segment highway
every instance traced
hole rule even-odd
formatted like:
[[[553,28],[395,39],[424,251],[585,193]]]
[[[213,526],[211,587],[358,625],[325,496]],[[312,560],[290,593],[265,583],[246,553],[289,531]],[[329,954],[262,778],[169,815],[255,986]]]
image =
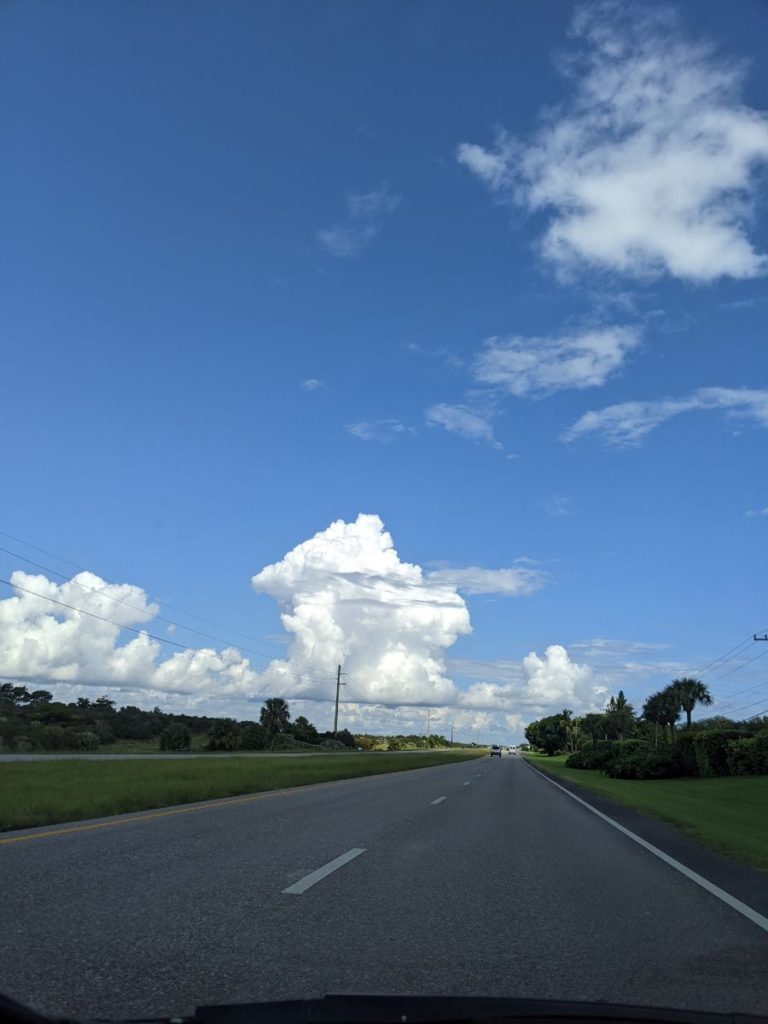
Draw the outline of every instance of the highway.
[[[768,915],[768,877],[697,848],[665,825],[587,798],[625,828],[743,902],[755,914],[753,920],[625,834],[513,755],[258,795],[0,836],[0,876],[3,880],[0,919],[0,990],[45,1012],[91,1018],[190,1013],[197,1004],[317,996],[329,993],[496,995],[613,1001],[721,1011],[768,1012],[768,933],[758,923]]]

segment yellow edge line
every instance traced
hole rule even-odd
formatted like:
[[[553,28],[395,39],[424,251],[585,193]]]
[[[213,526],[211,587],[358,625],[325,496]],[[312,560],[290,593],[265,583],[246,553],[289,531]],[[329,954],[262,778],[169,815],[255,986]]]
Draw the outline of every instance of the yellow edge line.
[[[201,802],[192,806],[158,811],[148,814],[135,814],[130,817],[118,816],[106,821],[58,829],[53,829],[0,839],[0,845],[7,845],[30,840],[112,827],[171,816],[218,808],[235,804],[293,795],[297,793],[320,789],[362,780],[373,776],[357,776],[352,778],[293,787],[288,789],[249,794]]]

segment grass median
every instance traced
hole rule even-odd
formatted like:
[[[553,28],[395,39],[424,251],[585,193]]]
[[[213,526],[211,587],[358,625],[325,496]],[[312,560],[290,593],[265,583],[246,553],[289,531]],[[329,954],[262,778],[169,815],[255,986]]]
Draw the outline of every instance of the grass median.
[[[525,754],[531,764],[558,777],[598,793],[624,805],[674,825],[684,834],[711,849],[768,872],[768,829],[766,825],[766,808],[768,804],[768,776],[742,776],[718,778],[686,778],[659,780],[621,780],[608,778],[597,771],[574,769],[565,767],[565,756],[548,757],[544,755]]]
[[[403,754],[330,754],[304,758],[290,757],[256,758],[225,756],[191,759],[102,761],[72,760],[0,763],[0,831],[93,818],[210,799],[454,763],[480,756],[486,752],[454,750]]]

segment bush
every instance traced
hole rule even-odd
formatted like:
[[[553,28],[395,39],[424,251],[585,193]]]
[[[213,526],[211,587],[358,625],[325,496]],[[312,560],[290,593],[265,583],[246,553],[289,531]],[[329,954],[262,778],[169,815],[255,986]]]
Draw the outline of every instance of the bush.
[[[566,760],[565,765],[570,768],[583,769],[591,767],[589,763],[590,755],[594,752],[590,749],[580,749],[570,755]]]
[[[268,736],[265,729],[259,724],[254,722],[241,722],[240,743],[241,749],[248,750],[263,750],[267,748],[268,744]]]
[[[672,752],[668,749],[647,748],[635,748],[619,753],[603,767],[603,773],[611,778],[624,779],[659,779],[672,777],[676,774]]]
[[[230,718],[214,720],[209,734],[208,749],[212,751],[230,751],[238,749],[240,742],[240,731],[236,722]]]
[[[619,742],[626,743],[633,743],[637,741],[600,741],[596,749],[589,748],[576,751],[568,757],[565,763],[567,767],[590,770],[601,770],[615,757],[615,750]]]
[[[764,730],[756,734],[753,738],[755,745],[755,751],[757,770],[760,774],[768,774],[768,730]]]
[[[337,740],[331,739],[325,739],[320,743],[320,747],[325,750],[332,750],[337,751],[346,749],[345,745]]]
[[[69,734],[68,738],[70,746],[74,749],[80,751],[96,751],[99,746],[99,738],[94,732],[88,731],[78,731]]]
[[[53,751],[63,749],[66,742],[66,734],[64,729],[59,725],[44,726],[40,731],[39,740],[41,747],[45,750]]]
[[[757,765],[757,755],[754,738],[741,738],[728,741],[726,745],[726,763],[729,775],[751,775],[759,773]]]
[[[96,734],[99,740],[100,745],[109,745],[115,743],[115,736],[109,724],[100,719],[94,723],[93,730]]]
[[[681,776],[697,776],[699,772],[696,753],[695,740],[697,734],[687,729],[676,736],[672,749],[672,754],[677,774]]]
[[[737,730],[707,730],[696,733],[693,743],[695,752],[698,774],[703,777],[724,776],[729,774],[727,755],[728,751],[728,745],[731,741],[740,739],[745,735]]]
[[[191,734],[188,728],[182,724],[178,723],[173,723],[162,731],[159,738],[159,743],[161,751],[187,751],[191,749]]]

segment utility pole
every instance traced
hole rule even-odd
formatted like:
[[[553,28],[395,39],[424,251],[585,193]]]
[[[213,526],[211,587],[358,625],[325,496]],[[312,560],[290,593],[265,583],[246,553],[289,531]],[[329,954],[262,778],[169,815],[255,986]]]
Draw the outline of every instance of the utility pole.
[[[453,745],[454,739],[454,723],[452,720],[451,724],[451,728],[450,741],[451,745]]]
[[[335,738],[338,730],[338,722],[339,702],[341,679],[341,665],[338,665],[337,670],[336,696],[335,701],[334,728],[333,732]]]

